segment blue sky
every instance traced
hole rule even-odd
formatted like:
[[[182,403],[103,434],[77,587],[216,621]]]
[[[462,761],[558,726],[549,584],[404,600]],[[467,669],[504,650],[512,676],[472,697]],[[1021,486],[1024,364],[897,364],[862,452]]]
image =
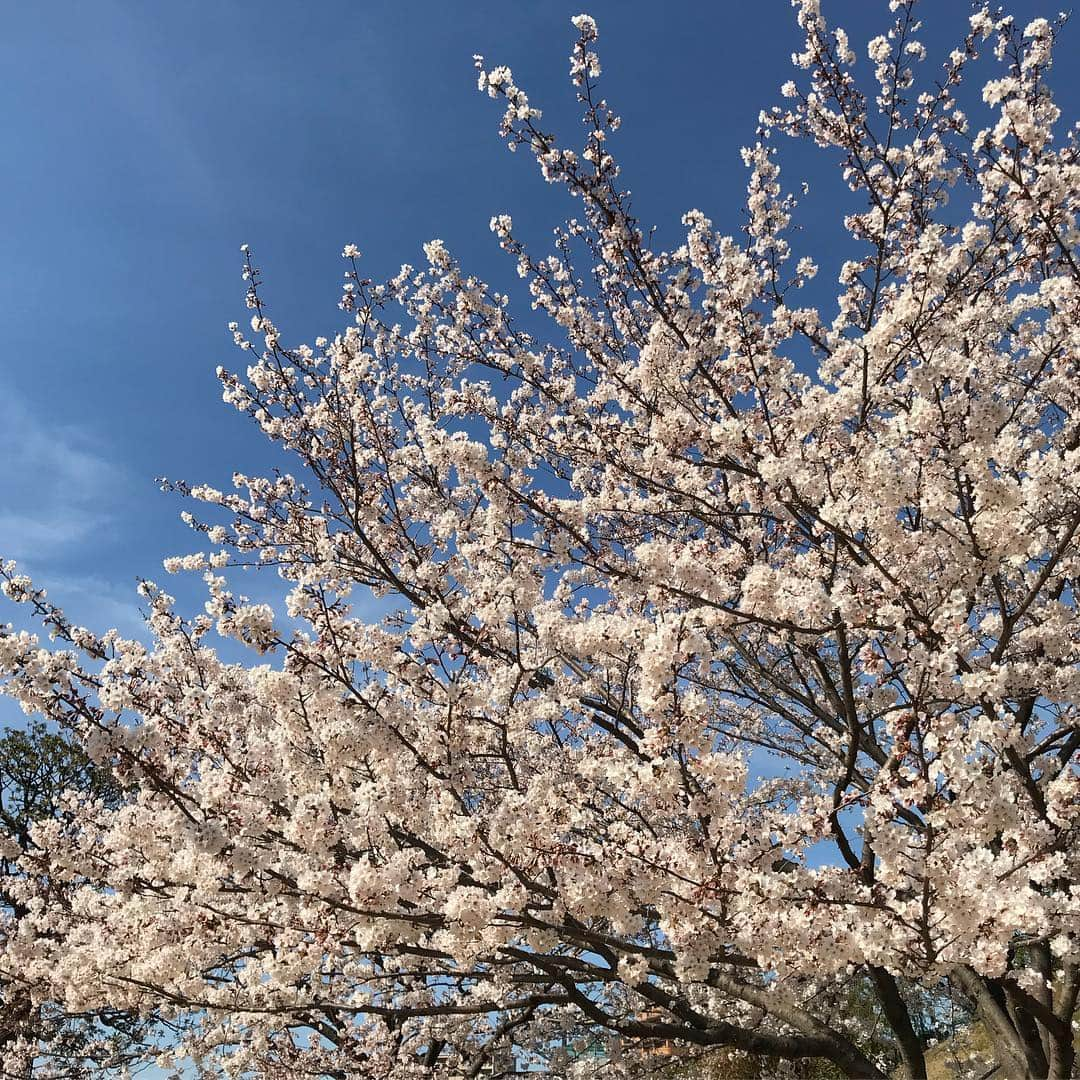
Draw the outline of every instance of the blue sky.
[[[573,142],[579,129],[566,73],[572,15],[584,7],[600,21],[604,92],[625,119],[616,145],[638,215],[673,240],[683,211],[699,207],[724,230],[738,230],[745,177],[737,149],[752,140],[758,108],[775,102],[799,38],[787,0],[749,0],[673,5],[624,0],[524,3],[337,0],[154,4],[132,0],[8,4],[0,52],[7,89],[0,109],[9,152],[0,183],[5,258],[0,263],[3,387],[0,400],[5,465],[0,496],[0,555],[18,558],[80,622],[134,628],[136,577],[163,579],[162,557],[198,546],[177,518],[181,503],[156,489],[159,474],[225,486],[235,468],[257,473],[272,461],[260,436],[220,401],[213,369],[239,360],[224,329],[231,318],[246,322],[238,247],[253,245],[273,314],[289,342],[334,332],[345,320],[336,307],[343,244],[359,244],[367,273],[380,279],[421,258],[420,243],[440,236],[469,269],[512,289],[517,278],[486,227],[491,214],[509,211],[525,235],[538,239],[571,209],[564,196],[542,184],[527,155],[509,156],[495,133],[500,109],[476,92],[471,54],[509,65],[552,126]],[[885,0],[824,0],[826,16],[849,29],[858,52],[889,20]],[[926,42],[939,57],[960,37],[970,8],[964,0],[926,0]],[[807,251],[836,242],[836,191],[825,181],[808,208]],[[1059,64],[1057,79],[1067,116],[1077,114],[1078,77]],[[1054,9],[1025,0],[1012,7],[1021,21]],[[796,187],[806,152],[789,156],[785,180]],[[202,586],[171,581],[167,587],[195,603]]]

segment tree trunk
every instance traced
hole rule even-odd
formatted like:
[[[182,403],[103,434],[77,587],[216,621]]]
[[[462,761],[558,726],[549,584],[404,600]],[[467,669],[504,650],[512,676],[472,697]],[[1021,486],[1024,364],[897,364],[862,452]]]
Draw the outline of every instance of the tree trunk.
[[[870,974],[880,1003],[887,1020],[896,1037],[903,1063],[904,1080],[926,1080],[926,1062],[922,1044],[911,1022],[910,1014],[894,976],[880,967],[870,967]]]

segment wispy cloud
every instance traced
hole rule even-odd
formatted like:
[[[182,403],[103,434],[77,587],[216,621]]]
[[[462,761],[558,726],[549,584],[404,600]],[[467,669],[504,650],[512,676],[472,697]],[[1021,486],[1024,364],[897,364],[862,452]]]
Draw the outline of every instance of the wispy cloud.
[[[10,394],[0,399],[0,444],[4,469],[0,475],[0,559],[14,559],[74,620],[100,630],[111,626],[130,636],[142,636],[142,622],[133,585],[121,586],[88,566],[121,519],[121,493],[130,485],[126,468],[114,457],[94,443],[99,440],[87,429],[57,423],[53,418],[35,412],[25,401]],[[15,613],[4,612],[5,621]]]
[[[40,580],[37,584],[46,585],[50,600],[56,600],[74,624],[84,625],[99,633],[107,629],[116,629],[125,637],[146,641],[148,633],[138,602],[138,596],[133,585],[122,586],[98,575],[87,574],[69,576],[50,576],[48,581]]]
[[[3,471],[0,489],[0,553],[6,558],[40,563],[73,552],[112,523],[118,489],[122,488],[124,469],[94,447],[89,432],[70,425],[60,425],[47,416],[35,416],[24,402],[10,395],[0,399],[0,443],[3,447]]]

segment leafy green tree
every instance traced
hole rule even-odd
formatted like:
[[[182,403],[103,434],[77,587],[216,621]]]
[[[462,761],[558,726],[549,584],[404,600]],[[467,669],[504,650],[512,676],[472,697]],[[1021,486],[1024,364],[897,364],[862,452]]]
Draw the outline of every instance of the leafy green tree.
[[[818,1059],[785,1062],[775,1059],[755,1057],[729,1048],[708,1051],[689,1046],[672,1048],[669,1058],[645,1058],[638,1073],[653,1080],[780,1080],[840,1080],[845,1075],[831,1062]],[[889,1076],[900,1076],[904,1064],[873,978],[857,971],[848,982],[830,995],[829,1013],[855,1044]],[[896,984],[910,1015],[913,1033],[924,1053],[936,1044],[949,1042],[960,1031],[968,1032],[974,1017],[964,998],[957,995],[945,980],[929,987],[913,980],[898,979]]]
[[[67,738],[37,721],[25,729],[8,728],[0,737],[0,935],[7,939],[16,935],[36,896],[55,899],[66,885],[45,875],[28,880],[21,858],[33,857],[37,849],[33,827],[46,820],[68,821],[79,800],[94,799],[115,807],[123,800],[123,789],[107,770],[98,766]],[[146,1019],[116,1010],[73,1015],[53,1003],[35,1001],[17,971],[0,971],[0,1074],[4,1077],[83,1077],[122,1065],[148,1032]]]

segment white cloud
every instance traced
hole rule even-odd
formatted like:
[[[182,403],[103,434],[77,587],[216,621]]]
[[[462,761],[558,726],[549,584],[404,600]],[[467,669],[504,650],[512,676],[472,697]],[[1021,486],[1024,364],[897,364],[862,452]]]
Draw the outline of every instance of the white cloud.
[[[99,634],[106,629],[116,629],[125,637],[147,641],[148,635],[138,603],[139,598],[134,585],[121,586],[102,577],[90,574],[70,576],[61,575],[37,576],[36,584],[46,588],[49,600],[57,603],[73,623],[86,626]]]
[[[96,445],[91,431],[72,425],[61,425],[49,416],[35,414],[25,402],[9,394],[0,400],[0,560],[14,559],[74,621],[99,630],[114,626],[128,636],[142,636],[142,623],[133,582],[121,586],[89,568],[108,535],[118,526],[123,494],[130,482],[126,468]],[[0,621],[20,618],[10,607],[0,614]]]
[[[0,438],[3,448],[0,482],[0,555],[22,561],[42,562],[71,551],[111,525],[119,492],[124,486],[125,470],[93,447],[90,433],[72,426],[59,425],[47,417],[34,416],[24,403],[9,395],[0,399]]]

